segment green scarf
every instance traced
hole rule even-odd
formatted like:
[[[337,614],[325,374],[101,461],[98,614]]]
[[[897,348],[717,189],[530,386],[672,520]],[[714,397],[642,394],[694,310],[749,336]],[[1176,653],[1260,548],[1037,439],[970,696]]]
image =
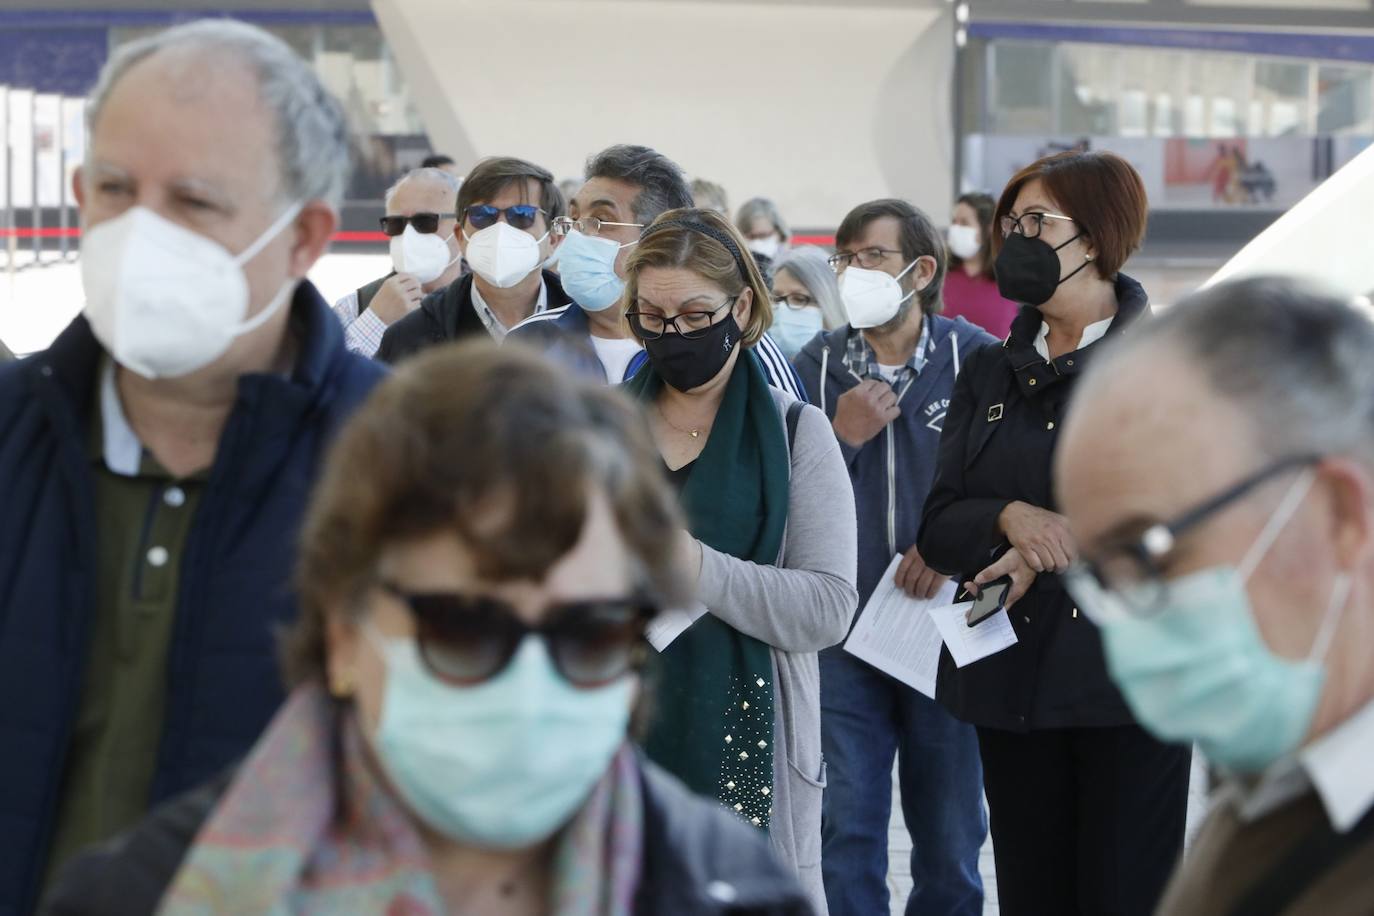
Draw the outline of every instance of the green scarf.
[[[654,672],[653,721],[645,746],[648,755],[700,794],[716,797],[751,824],[767,829],[772,808],[774,719],[771,650],[768,645],[737,630],[711,613],[702,616],[658,657]],[[692,535],[710,547],[740,559],[768,565],[777,563],[787,515],[790,474],[786,435],[760,362],[746,349],[737,362],[705,446],[680,494]],[[630,395],[645,403],[653,402],[663,383],[650,363],[623,386]]]

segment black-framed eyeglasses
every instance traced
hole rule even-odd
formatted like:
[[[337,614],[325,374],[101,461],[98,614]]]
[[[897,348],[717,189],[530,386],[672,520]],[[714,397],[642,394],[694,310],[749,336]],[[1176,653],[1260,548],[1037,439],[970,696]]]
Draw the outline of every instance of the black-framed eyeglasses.
[[[775,294],[770,297],[775,306],[784,306],[794,310],[801,310],[816,305],[816,300],[807,294],[797,293],[785,295],[777,295]]]
[[[1026,213],[1016,217],[1009,215],[1002,217],[999,225],[1004,238],[1016,233],[1028,238],[1039,238],[1046,220],[1053,220],[1071,222],[1076,222],[1071,217],[1052,213],[1035,211]]]
[[[465,208],[464,215],[466,221],[479,231],[494,225],[503,214],[505,221],[514,228],[524,230],[533,226],[539,214],[544,213],[542,208],[527,204],[519,204],[502,209],[489,205],[471,205]]]
[[[697,311],[685,312],[671,318],[652,312],[644,312],[638,309],[638,302],[625,313],[632,330],[641,340],[649,340],[661,338],[669,326],[684,339],[696,339],[705,335],[714,322],[714,316],[737,301],[738,294],[728,298],[719,306],[709,311]]]
[[[576,219],[564,216],[555,218],[552,227],[553,235],[562,236],[575,229],[585,235],[592,236],[598,236],[602,229],[608,227],[619,227],[643,229],[645,224],[617,222],[604,220],[594,217],[584,217]]]
[[[851,266],[856,260],[862,269],[873,269],[881,265],[885,258],[891,255],[901,255],[902,251],[873,246],[853,252],[841,251],[831,256],[827,259],[832,269],[838,272]]]
[[[659,611],[653,602],[641,596],[614,597],[566,603],[549,608],[544,621],[535,627],[525,623],[508,603],[488,596],[448,592],[411,593],[392,583],[381,582],[380,589],[405,603],[415,619],[417,648],[424,667],[439,680],[455,686],[470,686],[491,679],[506,669],[524,639],[535,634],[544,640],[557,671],[570,683],[583,689],[606,685],[642,664],[646,656],[645,625]]]
[[[1319,454],[1305,454],[1278,459],[1214,496],[1185,511],[1169,521],[1151,525],[1132,541],[1113,546],[1097,560],[1084,559],[1074,564],[1064,575],[1066,585],[1084,611],[1095,621],[1126,616],[1143,617],[1151,615],[1162,603],[1169,582],[1164,577],[1163,561],[1173,551],[1180,536],[1246,496],[1263,484],[1284,473],[1309,467],[1323,459]]]
[[[418,233],[429,234],[437,232],[440,221],[446,219],[456,219],[457,213],[418,212],[409,216],[394,215],[380,217],[380,223],[383,233],[391,238],[403,234],[407,225],[413,226]]]

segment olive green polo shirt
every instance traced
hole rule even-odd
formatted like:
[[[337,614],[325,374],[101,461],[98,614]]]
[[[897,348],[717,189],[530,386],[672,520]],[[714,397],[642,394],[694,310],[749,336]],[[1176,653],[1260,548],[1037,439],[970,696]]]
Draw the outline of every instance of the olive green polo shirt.
[[[138,821],[146,811],[163,729],[168,653],[174,630],[182,557],[207,475],[178,480],[145,451],[125,419],[114,382],[113,364],[107,359],[101,368],[89,430],[88,451],[95,490],[97,533],[97,590],[79,709],[69,740],[55,835],[48,862],[49,881],[66,860],[87,845],[103,841]]]

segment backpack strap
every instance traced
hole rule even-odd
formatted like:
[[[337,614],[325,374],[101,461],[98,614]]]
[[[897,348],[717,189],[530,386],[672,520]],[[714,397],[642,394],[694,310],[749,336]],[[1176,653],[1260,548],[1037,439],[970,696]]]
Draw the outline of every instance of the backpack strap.
[[[788,406],[785,417],[785,421],[789,450],[789,455],[794,449],[799,421],[805,402],[796,399]]]
[[[1362,848],[1374,838],[1374,809],[1370,809],[1357,824],[1344,833],[1335,832],[1324,819],[1292,848],[1290,852],[1272,867],[1266,875],[1239,898],[1229,911],[1232,916],[1278,916],[1288,910],[1307,891],[1317,884],[1324,875],[1344,862],[1349,855]]]

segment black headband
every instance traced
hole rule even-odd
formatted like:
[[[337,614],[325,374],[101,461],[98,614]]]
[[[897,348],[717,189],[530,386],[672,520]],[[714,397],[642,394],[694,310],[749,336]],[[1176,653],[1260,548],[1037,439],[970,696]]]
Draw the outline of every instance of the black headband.
[[[708,236],[723,245],[732,256],[746,285],[750,285],[750,277],[742,253],[732,238],[727,234],[707,224],[692,219],[673,219],[652,224],[642,235],[641,241],[662,228],[676,226]]]

